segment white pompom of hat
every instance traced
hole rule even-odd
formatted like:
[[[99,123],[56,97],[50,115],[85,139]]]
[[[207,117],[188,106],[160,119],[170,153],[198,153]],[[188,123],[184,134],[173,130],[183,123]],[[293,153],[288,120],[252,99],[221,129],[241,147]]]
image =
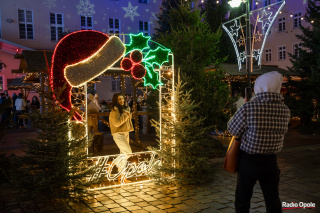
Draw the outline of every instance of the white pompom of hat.
[[[266,92],[280,93],[281,88],[282,84],[283,76],[277,71],[271,71],[260,76],[256,79],[254,87],[254,93],[256,94]]]

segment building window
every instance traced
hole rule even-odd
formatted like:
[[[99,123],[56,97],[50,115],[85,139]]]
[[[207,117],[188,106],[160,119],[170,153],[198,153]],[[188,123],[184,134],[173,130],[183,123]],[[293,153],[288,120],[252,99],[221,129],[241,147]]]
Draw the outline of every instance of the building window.
[[[0,12],[0,38],[2,38],[2,33],[1,20],[1,10]]]
[[[93,20],[92,16],[81,16],[81,30],[93,30]]]
[[[301,12],[298,12],[293,15],[294,17],[294,23],[293,21],[294,25],[293,27],[295,28],[299,28],[301,25]]]
[[[139,3],[149,3],[149,0],[139,0]]]
[[[51,37],[51,41],[58,41],[62,38],[63,34],[63,15],[60,13],[50,13],[50,25]]]
[[[301,48],[301,43],[296,43],[294,44],[293,45],[293,55],[297,57],[298,59],[299,57],[299,48]]]
[[[139,32],[143,32],[145,36],[148,36],[149,34],[149,22],[139,21]]]
[[[281,46],[279,47],[278,48],[278,60],[285,60],[286,58],[286,47],[285,46]]]
[[[120,19],[117,19],[109,18],[109,33],[112,34],[120,34],[121,30],[120,29]]]
[[[4,91],[3,78],[4,77],[0,76],[0,91],[3,92]]]
[[[285,31],[286,26],[285,17],[281,17],[283,18],[279,18],[279,32]]]
[[[264,6],[266,6],[270,5],[270,0],[264,0]]]
[[[34,39],[33,21],[33,15],[32,11],[28,10],[26,10],[18,9],[19,30],[19,38],[22,39]]]
[[[266,49],[266,55],[265,53],[266,58],[266,62],[271,62],[271,49]]]
[[[112,77],[111,78],[111,84],[112,88],[110,89],[113,91],[121,91],[121,82],[120,78],[115,78],[114,76]]]

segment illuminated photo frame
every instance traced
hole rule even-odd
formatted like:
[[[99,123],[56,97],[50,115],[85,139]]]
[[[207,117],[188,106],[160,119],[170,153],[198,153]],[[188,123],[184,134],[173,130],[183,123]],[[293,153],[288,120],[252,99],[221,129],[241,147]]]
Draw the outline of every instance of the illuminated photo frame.
[[[144,86],[159,92],[159,121],[161,125],[162,111],[167,111],[168,100],[173,101],[173,96],[168,98],[169,90],[173,90],[174,82],[174,56],[170,50],[151,40],[149,36],[144,36],[143,33],[135,34],[123,34],[110,36],[97,31],[87,30],[75,32],[67,35],[58,43],[53,56],[53,64],[50,75],[50,84],[53,91],[66,85],[66,89],[63,92],[65,98],[63,102],[59,103],[61,107],[69,111],[75,107],[72,101],[72,93],[75,88],[84,95],[82,107],[83,113],[79,113],[79,110],[74,110],[74,122],[82,122],[86,127],[86,134],[88,138],[87,88],[87,84],[95,78],[111,70],[115,70],[119,73],[123,72],[127,74],[130,72],[132,78],[143,82]],[[104,179],[100,185],[94,186],[90,189],[98,189],[112,187],[127,184],[135,184],[150,181],[148,175],[153,169],[155,165],[161,164],[161,160],[157,158],[156,154],[151,151],[132,153],[129,157],[122,154],[90,157],[88,160],[96,168],[88,180],[93,181],[99,179]],[[66,61],[65,58],[70,58],[70,55],[75,55],[75,59]],[[124,182],[127,178],[131,178],[131,183]],[[70,49],[70,45],[74,45],[74,49]],[[121,172],[118,165],[126,165],[121,167]],[[118,181],[121,175],[121,182]],[[173,113],[175,109],[170,109]]]

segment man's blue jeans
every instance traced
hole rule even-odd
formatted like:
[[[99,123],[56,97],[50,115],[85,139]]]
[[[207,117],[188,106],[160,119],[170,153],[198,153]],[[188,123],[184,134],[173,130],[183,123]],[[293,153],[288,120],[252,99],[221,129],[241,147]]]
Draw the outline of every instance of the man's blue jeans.
[[[265,155],[255,154],[251,155],[241,150],[239,160],[239,167],[237,177],[237,183],[235,204],[236,212],[239,213],[249,213],[250,207],[250,201],[253,193],[253,189],[255,184],[257,180],[259,181],[266,204],[266,208],[268,213],[275,213],[282,212],[281,202],[279,196],[279,189],[278,189],[280,177],[280,171],[278,167],[277,161],[277,157],[275,154],[271,155]]]

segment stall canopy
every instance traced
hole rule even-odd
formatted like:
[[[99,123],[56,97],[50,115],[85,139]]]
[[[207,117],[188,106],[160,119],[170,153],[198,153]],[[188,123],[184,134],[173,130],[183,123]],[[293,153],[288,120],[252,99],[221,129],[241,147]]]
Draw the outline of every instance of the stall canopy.
[[[245,82],[249,81],[247,79],[247,72],[243,71],[241,73],[238,69],[238,65],[236,64],[222,63],[221,65],[225,70],[225,80],[232,81]],[[288,76],[290,76],[294,78],[299,78],[299,75],[290,71],[280,68],[277,66],[266,65],[262,65],[260,70],[252,70],[254,71],[250,73],[250,78],[251,82],[254,82],[257,77],[265,73],[273,71],[277,71],[283,75],[284,77],[284,81],[286,81]],[[206,68],[206,71],[214,71],[215,69],[213,64],[212,68],[211,66]]]
[[[24,82],[24,78],[23,77],[21,78],[16,78],[9,81],[11,82],[8,82],[8,86],[7,84],[9,90],[20,90],[20,91],[23,95],[23,97],[27,98],[31,89],[35,88],[34,87],[32,83],[28,83]]]

